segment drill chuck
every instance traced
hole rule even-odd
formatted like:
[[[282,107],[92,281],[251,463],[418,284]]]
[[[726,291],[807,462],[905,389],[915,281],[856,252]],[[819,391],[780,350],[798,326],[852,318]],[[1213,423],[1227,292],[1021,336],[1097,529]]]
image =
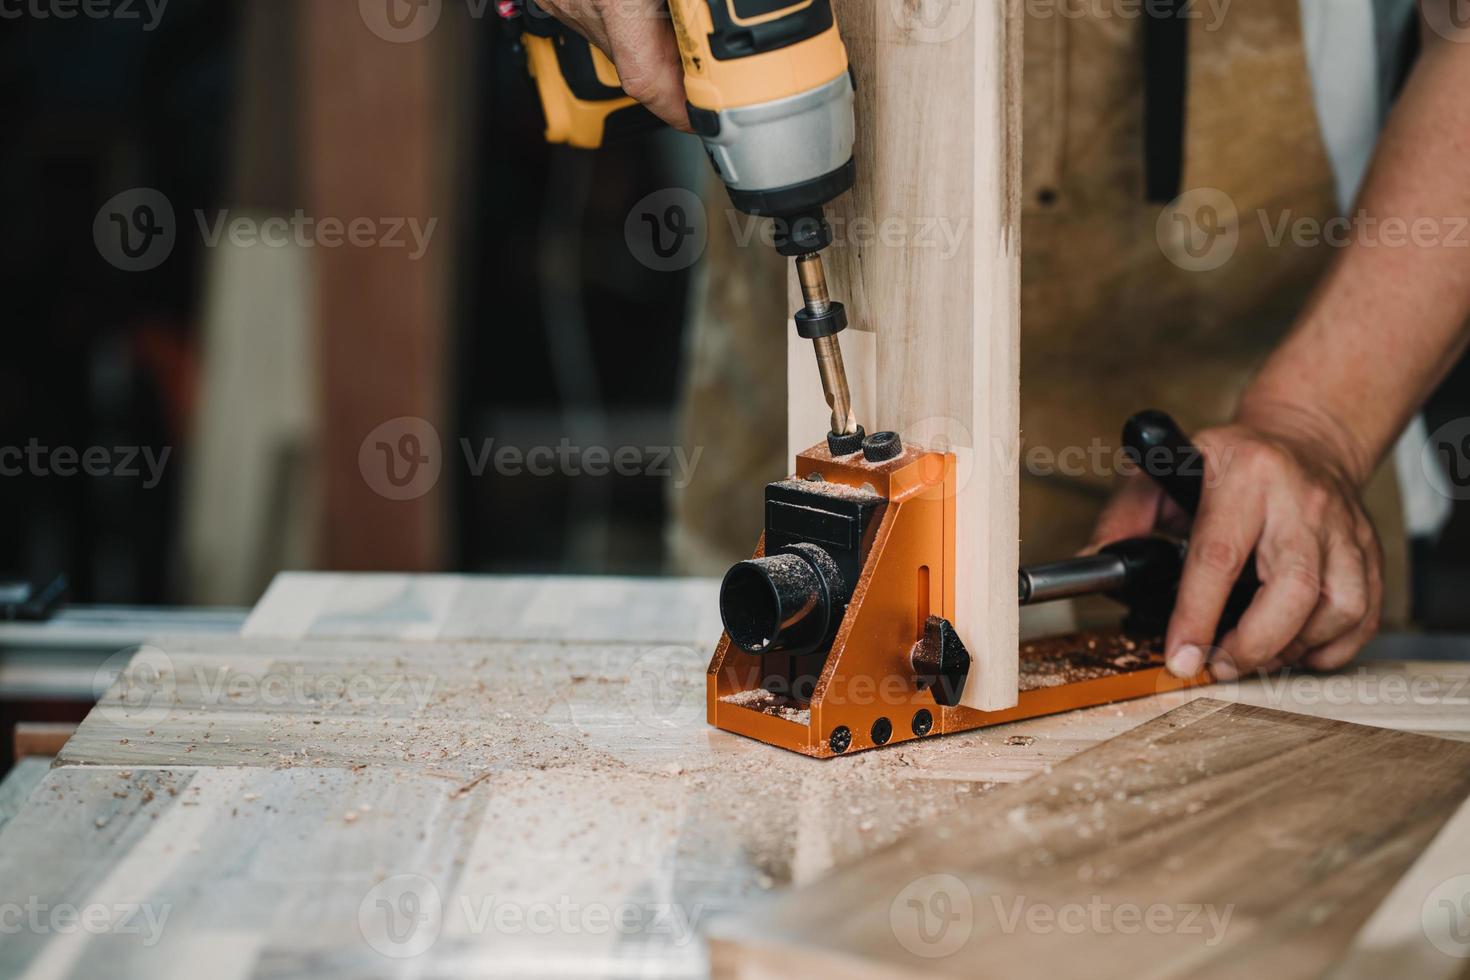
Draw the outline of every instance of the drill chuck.
[[[701,137],[716,172],[726,186],[733,206],[752,215],[783,218],[815,210],[852,187],[855,178],[853,90],[849,74],[845,73],[814,90],[763,104],[728,109],[717,113],[691,114],[691,122]]]

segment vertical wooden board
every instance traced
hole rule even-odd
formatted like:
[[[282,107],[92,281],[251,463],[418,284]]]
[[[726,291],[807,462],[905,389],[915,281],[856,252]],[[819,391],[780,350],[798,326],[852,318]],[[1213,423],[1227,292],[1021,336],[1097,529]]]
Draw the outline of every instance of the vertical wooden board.
[[[828,275],[834,297],[847,305],[852,327],[841,338],[860,420],[869,430],[896,429],[910,442],[953,451],[961,458],[957,516],[957,627],[975,659],[962,703],[987,711],[1016,703],[1018,617],[1013,586],[1018,561],[1019,323],[1019,207],[1021,20],[1018,0],[881,0],[877,3],[838,2],[838,16],[857,83],[857,186],[828,209],[836,240],[828,255]],[[788,352],[789,442],[793,455],[824,438],[828,418],[809,344],[791,332]],[[800,293],[792,276],[793,305]]]
[[[375,33],[356,4],[306,4],[303,45],[304,192],[308,213],[322,222],[381,222],[385,243],[370,247],[315,248],[317,366],[320,373],[321,528],[318,563],[326,567],[357,570],[432,570],[443,564],[443,488],[436,480],[453,438],[443,431],[451,247],[455,108],[469,88],[456,82],[455,38],[461,36],[447,20],[421,39],[390,39]],[[393,483],[406,471],[409,484]]]

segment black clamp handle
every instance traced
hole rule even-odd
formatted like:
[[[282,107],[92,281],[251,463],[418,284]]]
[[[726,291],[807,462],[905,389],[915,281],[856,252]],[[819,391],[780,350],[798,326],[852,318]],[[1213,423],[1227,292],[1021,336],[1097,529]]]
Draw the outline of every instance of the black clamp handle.
[[[1150,409],[1132,416],[1125,425],[1123,432],[1123,453],[1161,487],[1170,498],[1192,518],[1197,515],[1204,487],[1205,462],[1202,454],[1169,414]],[[1261,585],[1256,569],[1255,554],[1253,551],[1228,598],[1217,631],[1217,637],[1224,635],[1236,626]]]

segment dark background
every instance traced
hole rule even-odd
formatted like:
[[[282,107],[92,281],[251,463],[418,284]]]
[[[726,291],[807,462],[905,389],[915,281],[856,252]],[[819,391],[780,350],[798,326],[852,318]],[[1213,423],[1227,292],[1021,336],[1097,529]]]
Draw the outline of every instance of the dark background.
[[[11,19],[0,22],[0,215],[0,268],[7,352],[0,359],[0,446],[171,446],[171,462],[156,490],[118,478],[0,477],[0,572],[36,580],[67,572],[78,602],[172,604],[189,601],[189,584],[179,571],[180,509],[198,402],[204,243],[184,231],[169,261],[149,274],[125,274],[101,259],[90,234],[97,208],[122,187],[156,186],[184,213],[230,206],[230,161],[244,149],[235,144],[244,3],[221,0],[173,0],[155,31],[112,19]],[[463,167],[450,196],[460,222],[445,380],[451,435],[524,446],[554,443],[572,417],[611,446],[669,444],[675,440],[683,336],[693,273],[654,273],[631,258],[621,232],[631,204],[657,188],[688,182],[688,146],[669,133],[633,138],[594,154],[547,147],[525,66],[496,18],[469,22],[464,45],[479,97],[468,102]],[[669,569],[663,541],[668,487],[649,478],[474,479],[463,466],[449,469],[442,564],[447,570],[658,573]],[[1430,627],[1470,627],[1469,509],[1462,502],[1439,540],[1416,542],[1416,616]],[[1470,371],[1462,363],[1429,405],[1429,429],[1470,413]],[[568,241],[579,242],[576,263],[564,261]]]
[[[0,240],[7,350],[0,362],[0,445],[173,447],[163,482],[153,491],[127,479],[25,475],[0,480],[0,571],[38,579],[64,570],[79,602],[164,604],[186,601],[189,587],[177,574],[180,504],[200,383],[203,240],[192,229],[192,210],[229,208],[233,123],[240,99],[241,1],[172,0],[155,31],[112,19],[17,19],[0,22],[0,206],[6,232]],[[450,323],[452,363],[445,368],[451,415],[445,445],[461,436],[529,447],[559,434],[568,406],[589,417],[611,446],[670,442],[690,273],[654,273],[634,260],[623,241],[623,220],[634,200],[677,181],[685,170],[674,134],[633,137],[595,154],[545,146],[536,99],[522,60],[493,16],[471,22],[466,45],[476,86],[461,183],[450,191],[461,225]],[[446,564],[451,570],[602,571],[655,573],[664,570],[665,485],[648,478],[476,480],[461,466],[447,468]],[[152,186],[170,197],[181,219],[178,246],[161,268],[142,274],[121,272],[100,258],[91,225],[99,207],[119,189]],[[566,289],[543,274],[547,249],[570,238],[580,242],[578,307],[554,353],[545,329],[547,296]],[[579,357],[586,372],[570,392],[565,379]]]

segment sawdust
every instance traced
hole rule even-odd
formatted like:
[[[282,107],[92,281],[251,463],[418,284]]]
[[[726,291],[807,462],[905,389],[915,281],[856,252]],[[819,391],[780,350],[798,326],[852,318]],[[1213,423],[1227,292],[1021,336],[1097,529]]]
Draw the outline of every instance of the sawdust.
[[[893,459],[877,463],[868,462],[862,454],[858,453],[838,458],[833,457],[828,446],[824,443],[815,446],[800,455],[823,462],[839,461],[845,465],[880,473],[889,472],[905,466],[923,456],[927,450],[908,445],[904,445],[902,454]]]
[[[1023,644],[1020,651],[1020,690],[1027,691],[1120,675],[1163,665],[1162,638],[1141,638],[1110,631],[1085,631]]]
[[[276,702],[204,698],[200,687],[216,684],[219,661],[206,653],[170,652],[176,670],[167,689],[148,705],[147,729],[110,712],[94,713],[72,745],[89,760],[116,760],[132,767],[253,767],[310,772],[341,831],[388,818],[381,781],[401,782],[419,797],[442,780],[445,820],[479,822],[489,812],[535,814],[535,820],[501,821],[497,830],[504,853],[531,855],[507,866],[531,870],[534,856],[554,853],[569,871],[622,879],[632,889],[675,854],[694,854],[756,890],[802,881],[936,824],[991,784],[964,774],[984,764],[975,756],[984,734],[959,735],[828,761],[814,760],[708,727],[705,718],[707,648],[653,647],[626,644],[333,642],[311,650],[261,640],[258,660],[246,666],[237,658],[231,676],[305,675],[304,689],[319,692],[327,675],[357,681],[360,689]],[[250,821],[273,807],[300,812],[310,803],[297,782],[294,796],[244,794],[220,815]],[[744,705],[802,725],[811,723],[808,709],[753,691]],[[194,803],[191,794],[164,781],[147,809]],[[343,805],[358,784],[379,804],[372,814]],[[125,731],[133,744],[118,747]]]
[[[739,692],[720,698],[723,702],[746,708],[787,720],[803,726],[810,725],[811,717],[810,708],[799,708],[799,703],[788,697],[781,696],[762,688],[758,688],[749,691]]]
[[[802,479],[780,481],[775,485],[794,490],[810,492],[839,499],[850,500],[862,503],[876,503],[886,499],[873,488],[856,487],[846,484],[827,480],[815,481]]]

